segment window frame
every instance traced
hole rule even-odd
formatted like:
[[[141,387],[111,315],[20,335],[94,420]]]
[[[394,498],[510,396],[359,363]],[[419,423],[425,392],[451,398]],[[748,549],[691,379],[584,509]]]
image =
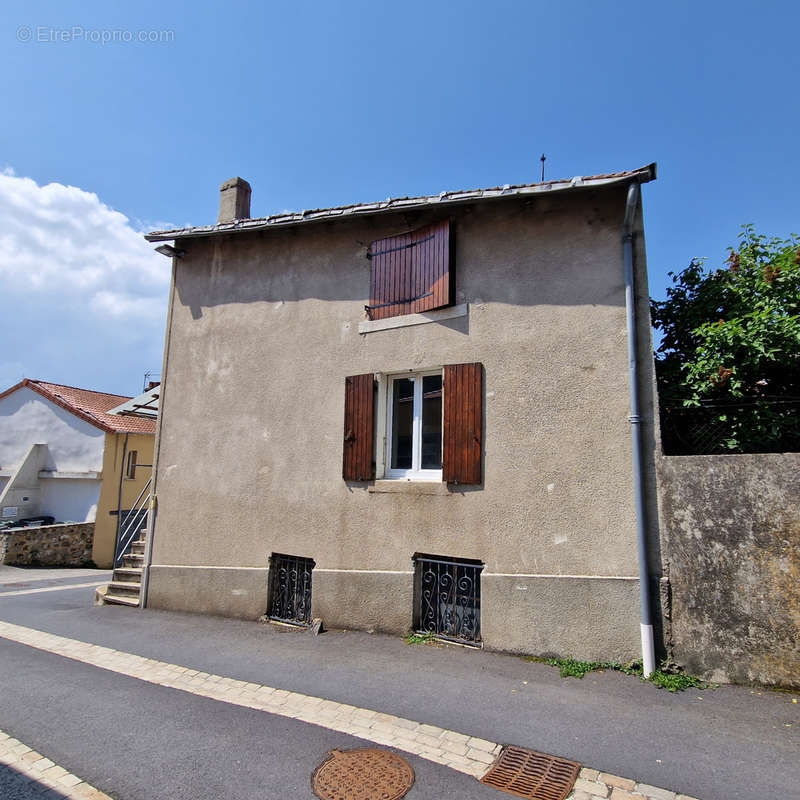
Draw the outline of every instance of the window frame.
[[[130,450],[127,454],[125,468],[125,480],[135,480],[138,456],[138,450]]]
[[[383,418],[385,427],[383,454],[384,463],[383,478],[387,480],[422,482],[442,482],[443,469],[425,469],[421,468],[422,450],[422,399],[423,377],[440,375],[444,379],[444,371],[442,366],[438,367],[387,374],[382,382],[383,390],[380,394],[379,412]],[[392,460],[393,388],[393,384],[397,380],[410,378],[414,378],[414,389],[412,419],[412,469],[395,469],[391,468]],[[440,461],[443,453],[444,419],[444,404],[442,400],[441,437]],[[444,394],[444,385],[442,391],[442,399]]]

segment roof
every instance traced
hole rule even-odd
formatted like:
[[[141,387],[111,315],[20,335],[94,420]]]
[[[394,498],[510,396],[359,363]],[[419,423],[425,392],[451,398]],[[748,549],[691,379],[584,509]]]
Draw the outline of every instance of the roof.
[[[117,416],[108,412],[131,398],[124,396],[93,391],[31,379],[25,379],[0,394],[1,399],[22,388],[29,388],[59,406],[106,432],[155,434],[155,420],[128,416]]]
[[[636,170],[550,181],[462,191],[441,192],[437,195],[395,198],[388,198],[384,201],[294,212],[287,212],[260,218],[244,219],[212,225],[155,231],[145,236],[148,241],[169,241],[180,238],[197,237],[281,227],[354,216],[372,215],[400,210],[447,206],[463,203],[596,187],[635,181],[645,183],[656,179],[657,165],[653,163]]]
[[[111,409],[109,413],[116,415],[129,416],[137,416],[152,419],[157,417],[159,406],[159,401],[161,389],[159,384],[147,390],[138,396],[133,398],[128,399],[123,403]]]

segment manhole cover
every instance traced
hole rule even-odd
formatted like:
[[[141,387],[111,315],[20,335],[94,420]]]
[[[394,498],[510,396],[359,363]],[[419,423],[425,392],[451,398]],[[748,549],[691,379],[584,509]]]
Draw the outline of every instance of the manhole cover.
[[[533,800],[564,800],[571,790],[581,768],[578,763],[518,747],[509,746],[504,748],[498,758],[480,781],[486,784],[515,795]]]
[[[405,759],[389,751],[371,748],[345,750],[333,750],[312,776],[312,786],[316,795],[323,800],[397,800],[403,797],[413,785],[415,778],[413,769]]]

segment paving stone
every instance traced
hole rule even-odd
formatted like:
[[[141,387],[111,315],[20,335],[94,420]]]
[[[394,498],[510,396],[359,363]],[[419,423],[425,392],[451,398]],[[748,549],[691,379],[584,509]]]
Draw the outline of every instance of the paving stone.
[[[635,791],[646,796],[651,800],[675,800],[676,796],[674,792],[670,791],[646,784],[638,783],[635,788]]]
[[[475,737],[471,737],[468,742],[469,746],[474,749],[483,751],[490,753],[494,750],[496,743]]]
[[[646,796],[636,793],[630,792],[624,789],[618,788],[614,788],[611,795],[611,800],[647,800]]]
[[[67,774],[67,770],[60,766],[53,766],[42,772],[43,779],[48,780],[54,780],[60,777],[65,774]]]
[[[599,776],[599,771],[592,769],[583,767],[579,773],[579,777],[585,780],[593,781],[597,781]]]
[[[598,777],[598,780],[607,784],[613,787],[617,787],[631,792],[635,787],[635,781],[625,778],[601,772]]]
[[[481,762],[488,765],[493,763],[495,759],[493,755],[485,751],[479,750],[473,748],[468,750],[467,755],[468,758]]]
[[[574,789],[582,791],[595,798],[607,798],[609,793],[609,787],[604,783],[594,781],[590,781],[579,777],[575,782]]]
[[[470,737],[464,734],[459,733],[454,731],[444,731],[443,738],[453,741],[466,744],[469,741]]]

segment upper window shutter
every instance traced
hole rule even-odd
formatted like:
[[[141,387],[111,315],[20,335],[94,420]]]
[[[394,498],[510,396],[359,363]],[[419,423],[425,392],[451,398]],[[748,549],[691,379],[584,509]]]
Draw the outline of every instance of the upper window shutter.
[[[449,219],[400,235],[378,240],[369,245],[368,257],[371,263],[370,302],[367,309],[371,319],[376,320],[396,316],[427,311],[446,306],[451,303],[450,226]]]
[[[362,481],[371,480],[373,476],[374,405],[374,377],[372,373],[346,377],[345,396],[343,461],[343,476],[344,480]]]
[[[449,483],[464,484],[480,484],[482,480],[481,468],[482,454],[482,425],[483,369],[480,363],[444,365],[443,372],[444,381],[443,390],[444,401],[443,418],[443,480]]]

